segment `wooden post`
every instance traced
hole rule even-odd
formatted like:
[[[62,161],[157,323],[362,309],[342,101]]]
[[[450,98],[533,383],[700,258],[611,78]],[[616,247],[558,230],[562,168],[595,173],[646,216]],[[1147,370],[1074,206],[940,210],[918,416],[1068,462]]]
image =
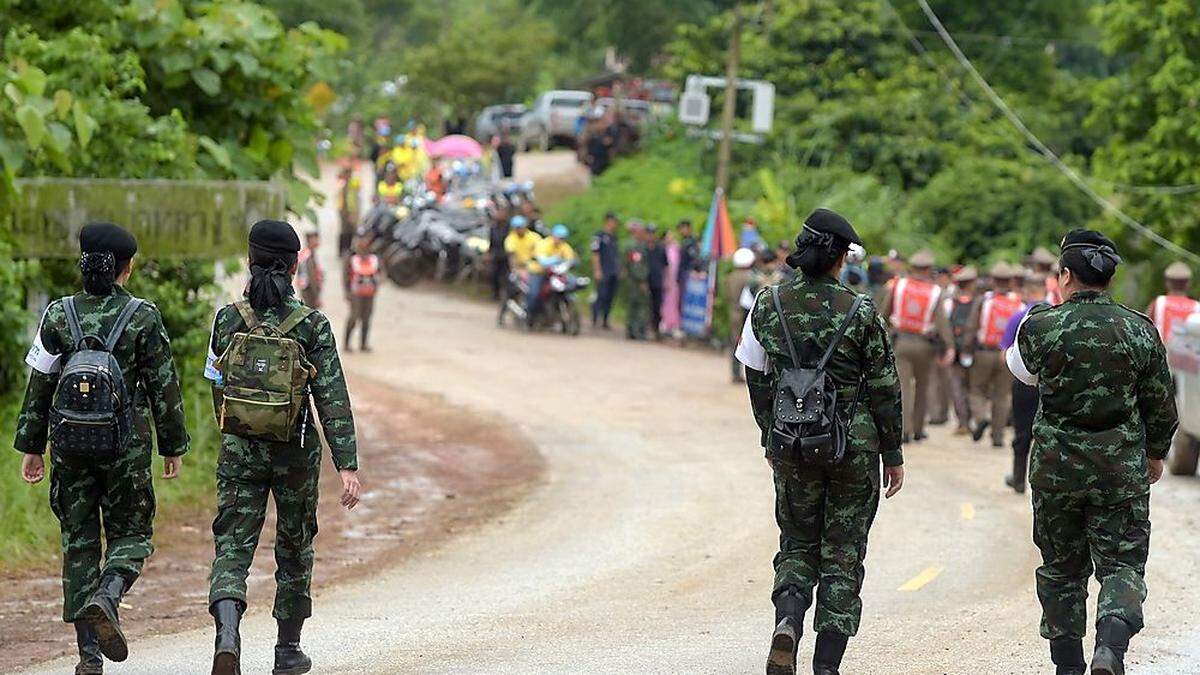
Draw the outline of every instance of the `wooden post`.
[[[727,192],[729,167],[731,153],[733,125],[736,110],[737,74],[740,56],[740,43],[742,20],[740,4],[735,4],[733,11],[733,23],[726,68],[726,82],[721,124],[721,134],[715,183],[717,189],[723,194]]]

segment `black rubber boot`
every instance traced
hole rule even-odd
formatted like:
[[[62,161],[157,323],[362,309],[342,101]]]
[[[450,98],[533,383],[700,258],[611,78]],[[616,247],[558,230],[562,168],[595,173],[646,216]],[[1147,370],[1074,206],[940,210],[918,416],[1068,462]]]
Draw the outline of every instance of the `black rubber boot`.
[[[972,438],[974,442],[979,442],[990,425],[990,420],[982,420],[976,424],[972,431]]]
[[[122,662],[128,657],[128,645],[119,623],[118,609],[120,601],[127,588],[125,579],[119,575],[111,574],[101,578],[99,587],[90,600],[79,613],[77,620],[90,624],[97,637],[100,650],[104,657],[115,662]]]
[[[802,635],[803,614],[806,608],[802,604],[798,591],[794,588],[788,588],[774,597],[776,626],[773,634],[766,667],[766,675],[794,675],[796,671],[796,663],[799,639]]]
[[[78,621],[73,624],[75,628],[80,659],[75,668],[75,675],[103,675],[103,661],[96,632],[88,622]]]
[[[1063,637],[1050,640],[1050,648],[1051,658],[1056,667],[1056,675],[1085,675],[1086,665],[1083,654],[1082,640],[1077,638]]]
[[[1018,494],[1024,494],[1026,490],[1026,468],[1025,463],[1021,458],[1014,456],[1013,463],[1013,472],[1005,477],[1005,484],[1012,489]]]
[[[840,675],[839,668],[847,646],[848,636],[835,632],[823,631],[818,633],[815,645],[813,659],[813,669],[814,675]]]
[[[215,623],[215,639],[212,675],[240,675],[240,620],[246,606],[238,599],[226,598],[215,602],[209,607]]]
[[[1133,633],[1128,623],[1116,616],[1107,616],[1098,620],[1096,628],[1096,645],[1091,667],[1091,675],[1124,675],[1123,658],[1128,648],[1130,639]]]
[[[273,675],[301,675],[310,671],[312,667],[312,661],[300,649],[300,640],[304,619],[278,620],[278,640],[275,650],[275,657]]]

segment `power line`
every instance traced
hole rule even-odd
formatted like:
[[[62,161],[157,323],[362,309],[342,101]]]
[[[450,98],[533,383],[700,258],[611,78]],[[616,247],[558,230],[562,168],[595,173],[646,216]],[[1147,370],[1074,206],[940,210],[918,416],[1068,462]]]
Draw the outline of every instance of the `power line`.
[[[916,0],[938,34],[964,69],[968,72],[992,102],[1017,130],[1053,165],[1061,172],[1087,196],[1107,213],[1167,249],[1200,264],[1200,256],[1169,240],[1133,218],[1099,194],[1076,172],[1062,161],[1051,149],[1029,130],[1020,117],[1014,112],[967,58],[926,0]],[[891,7],[890,0],[883,1]]]

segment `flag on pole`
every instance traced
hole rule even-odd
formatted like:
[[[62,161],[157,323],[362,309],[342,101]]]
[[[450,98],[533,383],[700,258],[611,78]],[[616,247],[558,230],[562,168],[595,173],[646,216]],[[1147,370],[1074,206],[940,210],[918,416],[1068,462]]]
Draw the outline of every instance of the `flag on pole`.
[[[714,193],[708,216],[702,241],[702,255],[711,260],[718,260],[730,257],[736,248],[736,240],[723,191],[718,188]]]

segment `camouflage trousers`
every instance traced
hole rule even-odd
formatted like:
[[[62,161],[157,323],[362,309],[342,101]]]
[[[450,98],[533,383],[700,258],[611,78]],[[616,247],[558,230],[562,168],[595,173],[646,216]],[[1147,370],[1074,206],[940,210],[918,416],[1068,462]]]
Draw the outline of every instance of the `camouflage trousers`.
[[[862,609],[860,594],[865,573],[863,563],[866,554],[868,533],[877,511],[880,493],[880,456],[875,453],[851,452],[835,467],[823,467],[805,464],[787,468],[779,464],[775,470],[776,517],[780,532],[780,549],[774,560],[775,575],[773,597],[793,586],[799,593],[803,609],[811,605],[815,585],[817,600],[814,621],[815,631],[828,631],[853,636],[858,632]]]
[[[128,588],[139,578],[145,559],[153,553],[152,528],[156,505],[151,476],[151,453],[149,448],[134,445],[127,455],[114,461],[100,464],[51,456],[50,507],[60,523],[63,565],[62,578],[64,596],[63,621],[71,622],[97,589],[100,578],[106,574],[117,574],[125,579]],[[102,559],[102,528],[105,547]]]
[[[640,290],[635,287],[628,296],[627,311],[627,336],[635,338],[646,338],[649,329],[650,313],[649,299],[644,289]]]
[[[320,467],[320,445],[311,437],[305,447],[249,441],[226,434],[217,467],[217,514],[212,525],[215,553],[210,579],[209,604],[228,597],[246,602],[247,578],[266,517],[268,494],[274,497],[277,517],[274,553],[276,564],[276,591],[273,614],[278,619],[308,618],[311,614],[311,579],[314,557],[313,540],[317,532],[318,483]]]
[[[1084,492],[1058,492],[1035,489],[1033,493],[1034,523],[1034,541],[1042,553],[1043,563],[1036,571],[1037,592],[1043,609],[1041,635],[1045,638],[1069,637],[1082,638],[1086,632],[1088,579],[1094,570],[1100,585],[1097,604],[1097,619],[1114,615],[1127,622],[1135,633],[1143,627],[1142,604],[1147,594],[1144,575],[1150,539],[1149,495],[1108,499]]]

